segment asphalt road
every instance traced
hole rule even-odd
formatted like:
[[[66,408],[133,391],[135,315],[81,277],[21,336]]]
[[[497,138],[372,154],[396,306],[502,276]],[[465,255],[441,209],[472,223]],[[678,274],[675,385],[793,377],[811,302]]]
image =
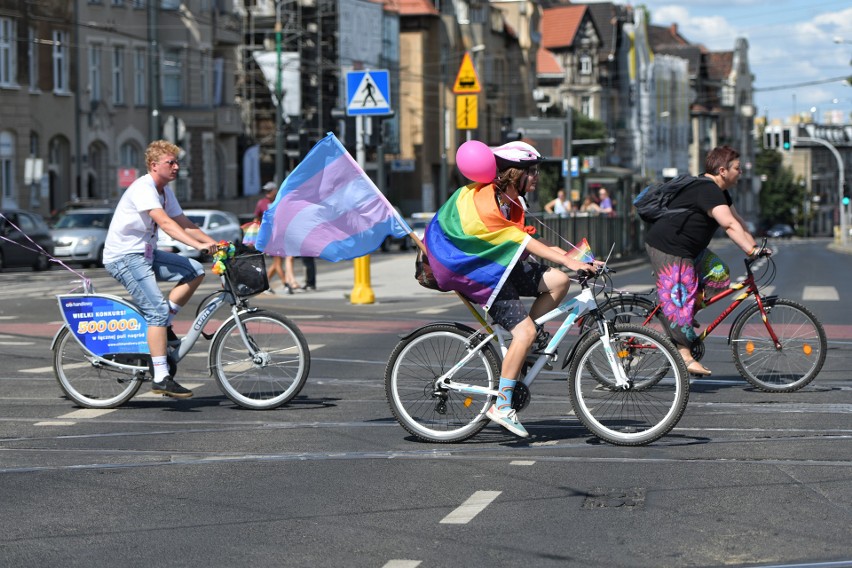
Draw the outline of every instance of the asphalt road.
[[[823,372],[806,389],[790,394],[759,393],[738,376],[724,336],[710,337],[704,362],[715,372],[712,378],[692,381],[688,410],[673,432],[647,447],[621,448],[598,442],[572,417],[564,374],[549,371],[533,385],[532,402],[520,417],[532,436],[522,441],[492,425],[466,443],[442,445],[417,442],[394,421],[385,398],[383,377],[386,361],[400,335],[431,320],[472,321],[456,297],[419,288],[413,278],[413,252],[377,254],[370,261],[374,304],[352,305],[346,298],[354,286],[351,264],[319,263],[318,291],[257,296],[254,303],[293,317],[308,338],[313,356],[310,379],[296,400],[274,411],[241,410],[224,397],[206,372],[204,344],[180,364],[179,380],[195,389],[194,398],[180,402],[149,395],[146,385],[133,401],[113,411],[80,410],[64,398],[53,377],[50,340],[60,323],[54,295],[74,287],[65,271],[0,273],[0,564],[7,566],[332,566],[336,567],[615,566],[852,566],[852,358],[851,257],[828,249],[825,241],[791,241],[777,244],[775,293],[807,304],[827,326],[830,351]],[[652,282],[646,263],[621,264],[616,285],[639,290]],[[119,293],[102,271],[89,270],[100,292]],[[736,253],[721,242],[715,249],[735,266]],[[180,314],[178,332],[188,327],[192,309]],[[202,289],[212,291],[217,285],[211,276]]]

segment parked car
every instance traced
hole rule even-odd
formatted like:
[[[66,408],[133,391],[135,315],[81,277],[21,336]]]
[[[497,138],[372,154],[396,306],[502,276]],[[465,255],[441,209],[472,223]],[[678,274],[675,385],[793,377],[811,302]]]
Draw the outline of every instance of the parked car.
[[[786,224],[776,224],[766,231],[766,236],[772,238],[789,238],[795,235],[795,231],[790,225]]]
[[[198,209],[185,209],[184,214],[204,232],[217,241],[224,240],[236,243],[241,242],[242,234],[239,220],[235,214],[220,210]],[[158,249],[169,252],[173,252],[189,258],[201,258],[201,252],[175,240],[160,230],[158,237]]]
[[[69,209],[58,217],[50,232],[54,245],[55,250],[54,254],[57,258],[66,262],[80,263],[84,266],[103,266],[103,250],[107,232],[115,210],[107,208],[81,208],[79,209]]]
[[[392,235],[388,235],[380,246],[381,252],[387,252],[396,246],[402,251],[408,250],[412,246],[411,240],[407,235],[400,237],[396,237]],[[399,216],[403,217],[402,213],[398,207],[394,206],[394,208]]]
[[[431,221],[435,214],[435,212],[417,212],[412,214],[408,221],[415,235],[422,241],[425,233],[425,229]]]
[[[54,247],[49,228],[44,219],[36,213],[12,209],[3,209],[0,221],[0,234],[3,238],[0,242],[0,272],[5,268],[18,267],[31,267],[37,271],[46,270],[50,268],[49,258],[36,247],[33,242],[43,248],[48,254],[53,255]]]

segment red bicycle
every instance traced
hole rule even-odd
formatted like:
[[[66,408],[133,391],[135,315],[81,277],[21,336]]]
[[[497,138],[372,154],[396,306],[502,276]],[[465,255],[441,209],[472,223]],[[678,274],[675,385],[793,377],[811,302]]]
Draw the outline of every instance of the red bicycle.
[[[768,285],[776,278],[776,266],[766,249],[764,241],[756,254],[745,259],[746,278],[704,301],[707,307],[733,296],[730,305],[712,322],[705,327],[692,351],[692,357],[699,361],[705,354],[704,340],[746,300],[752,298],[753,302],[738,314],[730,328],[728,339],[738,371],[751,385],[765,392],[783,393],[796,391],[809,384],[820,371],[826,358],[827,342],[823,326],[811,311],[797,302],[772,295],[764,296],[759,289]],[[656,298],[656,289],[645,293],[612,292],[600,308],[607,318],[616,322],[649,324],[664,330],[669,325]],[[761,258],[766,260],[760,277],[755,277],[754,266]]]

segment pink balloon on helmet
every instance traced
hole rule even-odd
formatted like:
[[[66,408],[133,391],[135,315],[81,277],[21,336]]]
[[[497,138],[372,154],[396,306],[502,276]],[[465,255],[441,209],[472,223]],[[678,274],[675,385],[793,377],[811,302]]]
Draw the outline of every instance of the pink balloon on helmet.
[[[479,141],[473,140],[469,140],[462,144],[458,149],[456,155],[456,164],[463,175],[470,180],[480,183],[490,183],[496,176],[497,171],[495,158],[491,149],[485,144]]]

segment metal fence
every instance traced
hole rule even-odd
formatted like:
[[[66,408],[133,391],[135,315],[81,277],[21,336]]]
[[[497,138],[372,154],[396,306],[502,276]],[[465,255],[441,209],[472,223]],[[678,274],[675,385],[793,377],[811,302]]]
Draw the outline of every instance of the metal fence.
[[[554,233],[571,243],[580,243],[583,238],[587,239],[597,259],[605,259],[612,247],[611,260],[625,260],[644,255],[644,223],[633,214],[625,214],[606,215],[579,213],[563,217],[558,215],[541,212],[528,215],[527,220],[529,225],[532,218],[540,220],[546,227],[542,232],[542,236],[548,241],[565,249],[568,245],[555,237]]]

